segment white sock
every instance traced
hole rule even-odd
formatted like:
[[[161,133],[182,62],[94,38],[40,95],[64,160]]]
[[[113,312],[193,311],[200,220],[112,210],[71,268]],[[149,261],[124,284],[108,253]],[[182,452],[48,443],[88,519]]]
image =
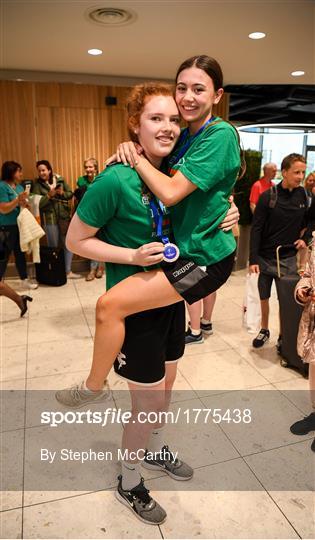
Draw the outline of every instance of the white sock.
[[[194,329],[192,328],[190,329],[193,336],[194,334],[195,336],[199,335],[201,331],[199,327],[199,329]]]
[[[155,453],[160,451],[165,444],[164,441],[164,425],[163,427],[156,429],[153,430],[151,434],[148,442],[147,449],[151,452]]]
[[[122,481],[122,490],[130,490],[139,484],[141,480],[141,466],[140,462],[136,462],[132,463],[124,460],[121,461]]]
[[[202,317],[201,319],[201,323],[204,324],[211,324],[211,320],[206,319]]]
[[[92,394],[97,392],[99,391],[94,391],[89,389],[86,385],[86,381],[84,379],[82,386],[82,390],[87,393],[91,393]]]

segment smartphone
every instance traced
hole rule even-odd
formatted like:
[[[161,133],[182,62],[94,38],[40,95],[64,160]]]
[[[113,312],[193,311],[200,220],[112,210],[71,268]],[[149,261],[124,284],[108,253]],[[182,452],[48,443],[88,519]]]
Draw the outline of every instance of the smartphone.
[[[24,188],[25,194],[26,192],[28,196],[30,194],[31,186],[32,185],[28,184],[26,185],[25,186],[25,190]]]

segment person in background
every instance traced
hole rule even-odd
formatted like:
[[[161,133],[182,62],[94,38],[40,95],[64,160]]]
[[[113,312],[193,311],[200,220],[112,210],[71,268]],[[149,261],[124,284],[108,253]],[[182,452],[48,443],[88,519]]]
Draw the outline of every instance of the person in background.
[[[15,260],[15,264],[22,283],[25,288],[32,289],[37,289],[39,285],[28,278],[25,255],[20,248],[20,239],[17,218],[21,209],[28,206],[27,194],[21,184],[22,176],[22,168],[20,164],[14,161],[7,161],[2,164],[0,187],[0,225],[1,233],[5,239],[6,246],[0,261],[0,280],[2,280],[6,270],[10,254],[14,251]]]
[[[98,162],[95,158],[91,157],[85,160],[84,163],[85,175],[78,178],[77,183],[77,188],[74,193],[77,201],[80,202],[90,184],[91,184],[96,176],[99,172]],[[102,278],[104,273],[104,263],[99,261],[91,260],[90,263],[90,271],[86,277],[86,281],[91,281],[97,278]]]
[[[291,425],[290,430],[294,435],[306,435],[311,431],[315,431],[315,316],[315,302],[314,279],[315,275],[314,258],[314,238],[313,240],[313,246],[310,258],[303,276],[296,286],[295,291],[295,298],[298,303],[304,306],[304,310],[301,318],[297,342],[297,350],[304,362],[309,364],[309,379],[310,399],[312,408],[312,412],[307,416]],[[315,438],[311,445],[311,450],[315,453]]]
[[[277,171],[277,164],[269,162],[271,163],[266,163],[263,167],[263,171],[264,175],[252,185],[250,196],[250,208],[253,214],[254,212],[259,198],[262,193],[267,190],[272,186],[275,185],[273,181],[276,175]]]
[[[270,190],[264,192],[260,197],[254,214],[250,238],[249,273],[259,273],[258,285],[261,307],[261,330],[252,343],[254,348],[261,348],[270,337],[269,326],[269,301],[273,279],[278,287],[278,280],[276,258],[276,250],[278,246],[286,247],[281,252],[281,272],[286,275],[297,275],[297,268],[296,251],[302,248],[306,248],[306,227],[308,215],[308,207],[304,188],[300,185],[304,177],[306,166],[305,158],[301,155],[293,153],[284,158],[281,165],[282,181],[275,189],[273,195]],[[280,329],[277,347],[281,342],[281,327]],[[304,231],[303,240],[300,234]]]
[[[20,310],[20,317],[23,317],[27,310],[28,309],[27,302],[32,302],[33,298],[27,295],[21,295],[17,294],[14,290],[5,283],[2,281],[0,281],[0,296],[4,296],[10,299],[16,303]]]
[[[204,342],[203,334],[212,335],[213,331],[211,319],[216,299],[216,291],[215,291],[203,299],[196,302],[190,305],[186,303],[186,306],[189,314],[190,320],[188,324],[188,329],[185,336],[185,345],[196,344],[200,344]]]
[[[309,198],[309,206],[311,206],[312,201],[315,194],[315,171],[309,173],[305,179],[304,183],[304,187],[307,195]]]
[[[32,193],[41,195],[41,199],[39,205],[41,217],[41,222],[47,236],[47,246],[54,247],[62,246],[65,254],[65,263],[67,278],[72,279],[80,278],[82,276],[71,271],[71,266],[73,257],[73,253],[68,250],[65,245],[65,238],[71,219],[71,209],[69,203],[74,195],[69,186],[61,176],[53,173],[51,164],[46,160],[41,160],[36,163],[38,174],[38,178],[34,184]]]

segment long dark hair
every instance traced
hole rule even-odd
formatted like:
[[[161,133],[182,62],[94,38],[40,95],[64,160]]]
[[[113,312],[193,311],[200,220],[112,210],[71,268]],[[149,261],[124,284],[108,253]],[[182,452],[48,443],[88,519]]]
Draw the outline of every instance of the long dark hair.
[[[5,181],[12,181],[17,170],[22,170],[22,166],[17,162],[13,161],[6,161],[2,164],[1,171],[1,179]]]
[[[210,77],[213,82],[214,90],[217,91],[221,88],[223,88],[223,73],[220,64],[213,58],[206,55],[197,55],[187,59],[183,62],[182,62],[177,71],[175,79],[175,83],[177,83],[178,78],[181,72],[186,69],[193,67],[198,68],[202,70]],[[246,169],[245,155],[244,151],[241,146],[240,136],[236,128],[231,122],[227,121],[235,130],[239,146],[240,152],[240,156],[241,164],[238,175],[238,180],[244,176]]]
[[[192,67],[196,67],[202,70],[207,73],[210,78],[212,79],[215,91],[223,87],[223,73],[220,64],[213,58],[206,55],[198,55],[189,58],[183,62],[179,67],[176,74],[175,82],[177,82],[179,74],[184,70]]]
[[[38,169],[39,166],[42,165],[46,166],[49,171],[49,182],[51,185],[53,176],[53,170],[51,165],[49,161],[47,160],[40,160],[36,162],[36,168]]]

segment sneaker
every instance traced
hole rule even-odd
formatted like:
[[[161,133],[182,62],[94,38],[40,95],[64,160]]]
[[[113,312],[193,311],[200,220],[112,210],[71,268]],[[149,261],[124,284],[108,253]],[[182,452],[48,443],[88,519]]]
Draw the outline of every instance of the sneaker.
[[[290,430],[293,434],[298,435],[305,435],[309,433],[310,431],[314,431],[315,429],[315,412],[312,412],[310,415],[299,421],[298,421],[291,425]]]
[[[145,456],[142,465],[146,468],[152,470],[161,470],[168,474],[172,478],[176,480],[184,481],[189,480],[193,477],[193,469],[189,465],[182,461],[176,458],[173,453],[169,450],[168,446],[164,445],[160,452],[156,453],[154,458],[149,457],[150,453],[146,450]]]
[[[281,355],[282,349],[282,337],[280,334],[277,340],[276,347],[276,349],[278,354]]]
[[[213,333],[212,323],[202,323],[200,320],[200,327],[202,332],[207,335],[212,335]]]
[[[28,278],[21,280],[22,282],[22,286],[25,288],[29,288],[27,289],[33,290],[37,289],[39,285],[38,284],[37,282],[32,280]]]
[[[270,336],[270,333],[268,329],[261,329],[259,333],[255,339],[253,340],[252,344],[254,348],[259,348],[263,346],[268,340]]]
[[[55,393],[56,400],[60,403],[68,407],[75,408],[79,408],[85,406],[86,404],[90,404],[102,402],[109,400],[111,396],[111,391],[106,380],[104,384],[103,390],[96,392],[88,392],[83,389],[84,381],[82,381],[81,384],[77,384],[69,388],[64,389],[60,390]]]
[[[131,490],[122,490],[122,476],[117,477],[119,481],[117,489],[115,493],[117,499],[131,510],[138,519],[147,524],[158,525],[163,523],[167,516],[165,511],[153,498],[149,496],[149,490],[144,485],[144,480],[142,477],[140,483]]]
[[[77,273],[75,273],[71,271],[68,273],[67,274],[67,279],[78,279],[82,278],[82,275]]]
[[[203,337],[202,332],[201,332],[197,335],[192,334],[191,330],[189,327],[185,334],[185,345],[194,344],[201,344],[204,342],[204,338]]]

